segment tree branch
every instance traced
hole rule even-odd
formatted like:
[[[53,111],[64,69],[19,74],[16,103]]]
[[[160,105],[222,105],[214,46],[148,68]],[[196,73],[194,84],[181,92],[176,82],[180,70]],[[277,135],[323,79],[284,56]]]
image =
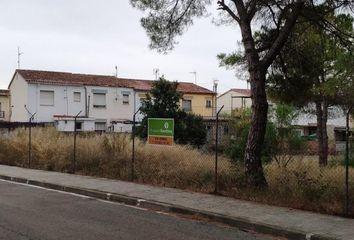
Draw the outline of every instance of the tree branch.
[[[246,4],[247,14],[249,18],[250,21],[253,18],[257,11],[257,0],[252,0],[250,1]]]
[[[219,0],[217,3],[219,6],[218,10],[223,10],[227,12],[233,19],[239,23],[240,22],[240,18],[225,4],[224,0]]]
[[[304,0],[299,0],[294,3],[294,6],[289,14],[285,23],[283,27],[280,31],[272,46],[262,60],[261,63],[265,70],[270,66],[273,61],[284,45],[287,39],[289,34],[292,30],[304,5]]]

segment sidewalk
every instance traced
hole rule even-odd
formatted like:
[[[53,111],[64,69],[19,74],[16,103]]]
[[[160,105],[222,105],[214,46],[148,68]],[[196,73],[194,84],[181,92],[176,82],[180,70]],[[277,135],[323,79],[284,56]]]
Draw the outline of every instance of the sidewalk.
[[[142,207],[161,211],[185,214],[197,214],[202,217],[215,221],[225,223],[229,225],[262,233],[266,233],[278,236],[282,236],[292,239],[337,239],[354,240],[354,219],[348,219],[279,207],[265,205],[207,194],[189,192],[176,189],[157,187],[128,182],[68,174],[27,169],[0,165],[0,179],[13,181],[76,193]]]

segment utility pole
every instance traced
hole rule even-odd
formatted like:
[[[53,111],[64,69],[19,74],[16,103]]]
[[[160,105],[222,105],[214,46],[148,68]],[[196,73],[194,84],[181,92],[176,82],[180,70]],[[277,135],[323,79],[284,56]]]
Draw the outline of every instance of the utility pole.
[[[189,73],[192,74],[193,74],[195,79],[195,84],[197,84],[197,72],[195,71]]]
[[[24,53],[20,51],[20,47],[18,47],[17,50],[17,59],[18,69],[20,69],[20,61],[21,55],[25,54]]]

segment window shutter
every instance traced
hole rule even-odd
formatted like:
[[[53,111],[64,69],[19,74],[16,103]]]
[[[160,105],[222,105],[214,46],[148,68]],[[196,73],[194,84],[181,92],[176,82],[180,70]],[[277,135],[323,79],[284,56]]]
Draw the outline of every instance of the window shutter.
[[[74,92],[74,102],[81,102],[81,92]]]
[[[54,91],[40,90],[40,105],[45,106],[54,106]]]
[[[93,105],[96,107],[105,107],[106,105],[106,94],[102,93],[94,93],[93,96]]]

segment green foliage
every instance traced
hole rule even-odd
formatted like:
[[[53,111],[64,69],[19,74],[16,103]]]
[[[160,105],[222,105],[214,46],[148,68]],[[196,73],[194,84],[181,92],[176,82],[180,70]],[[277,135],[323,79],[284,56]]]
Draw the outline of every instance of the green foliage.
[[[227,69],[231,69],[241,65],[245,65],[246,64],[246,60],[244,55],[241,53],[233,53],[229,54],[221,53],[217,55],[217,57],[219,61],[219,65],[220,67],[224,67]]]
[[[211,2],[211,0],[199,0],[179,1],[163,0],[130,0],[131,4],[135,7],[143,11],[149,11],[149,14],[141,19],[141,24],[146,31],[150,39],[150,48],[155,49],[161,52],[171,51],[176,43],[175,37],[176,38],[184,33],[189,26],[193,24],[193,18],[204,16],[207,12],[207,7]]]
[[[195,146],[199,146],[197,147],[204,145],[206,141],[206,127],[201,116],[198,116],[194,114],[190,113],[185,113],[184,111],[180,111],[178,119],[177,124],[175,128],[175,138],[177,143],[182,144],[189,144]]]
[[[151,90],[146,99],[142,101],[141,111],[144,115],[142,123],[137,129],[137,133],[141,138],[146,139],[147,137],[147,126],[148,118],[173,118],[175,122],[175,141],[180,144],[188,144],[199,147],[205,144],[207,131],[204,123],[202,117],[181,110],[179,105],[182,94],[177,91],[178,83],[176,82],[170,82],[163,78],[158,79],[160,80],[154,82]]]
[[[244,153],[246,148],[248,135],[251,124],[251,113],[250,109],[246,109],[238,112],[237,116],[232,119],[231,133],[232,137],[231,137],[229,146],[226,149],[226,154],[232,158],[236,162],[243,162]],[[262,147],[262,161],[269,162],[272,158],[273,152],[272,147],[276,141],[276,131],[273,123],[269,122],[268,121],[267,125],[264,143]]]
[[[281,166],[285,166],[292,160],[294,155],[300,154],[305,144],[305,141],[296,130],[292,123],[298,116],[298,112],[295,107],[289,105],[278,103],[276,107],[271,109],[270,113],[270,117],[275,127],[276,131],[276,138],[275,143],[272,147],[273,151],[273,159]]]
[[[262,162],[268,162],[275,160],[280,166],[286,166],[292,158],[292,156],[299,153],[303,149],[305,142],[290,123],[298,116],[295,108],[291,106],[283,104],[278,104],[275,108],[271,109],[269,114],[264,143],[262,150]],[[226,150],[226,154],[232,158],[236,162],[243,160],[244,152],[246,147],[249,129],[250,127],[250,119],[251,113],[250,109],[244,109],[246,110],[236,112],[238,114],[233,115],[231,135],[232,135],[229,146]]]
[[[294,105],[301,106],[306,105],[307,103],[325,99],[331,104],[341,104],[341,100],[340,95],[346,95],[353,92],[350,88],[344,86],[349,84],[348,71],[352,71],[353,57],[349,49],[354,45],[344,37],[339,38],[338,35],[333,35],[321,27],[305,21],[303,23],[296,26],[288,41],[275,61],[272,66],[267,85],[269,95],[272,99]],[[331,24],[342,33],[348,37],[353,33],[353,20],[351,16],[343,14],[336,14],[332,12],[327,15],[326,21]],[[327,11],[324,8],[317,11]]]

